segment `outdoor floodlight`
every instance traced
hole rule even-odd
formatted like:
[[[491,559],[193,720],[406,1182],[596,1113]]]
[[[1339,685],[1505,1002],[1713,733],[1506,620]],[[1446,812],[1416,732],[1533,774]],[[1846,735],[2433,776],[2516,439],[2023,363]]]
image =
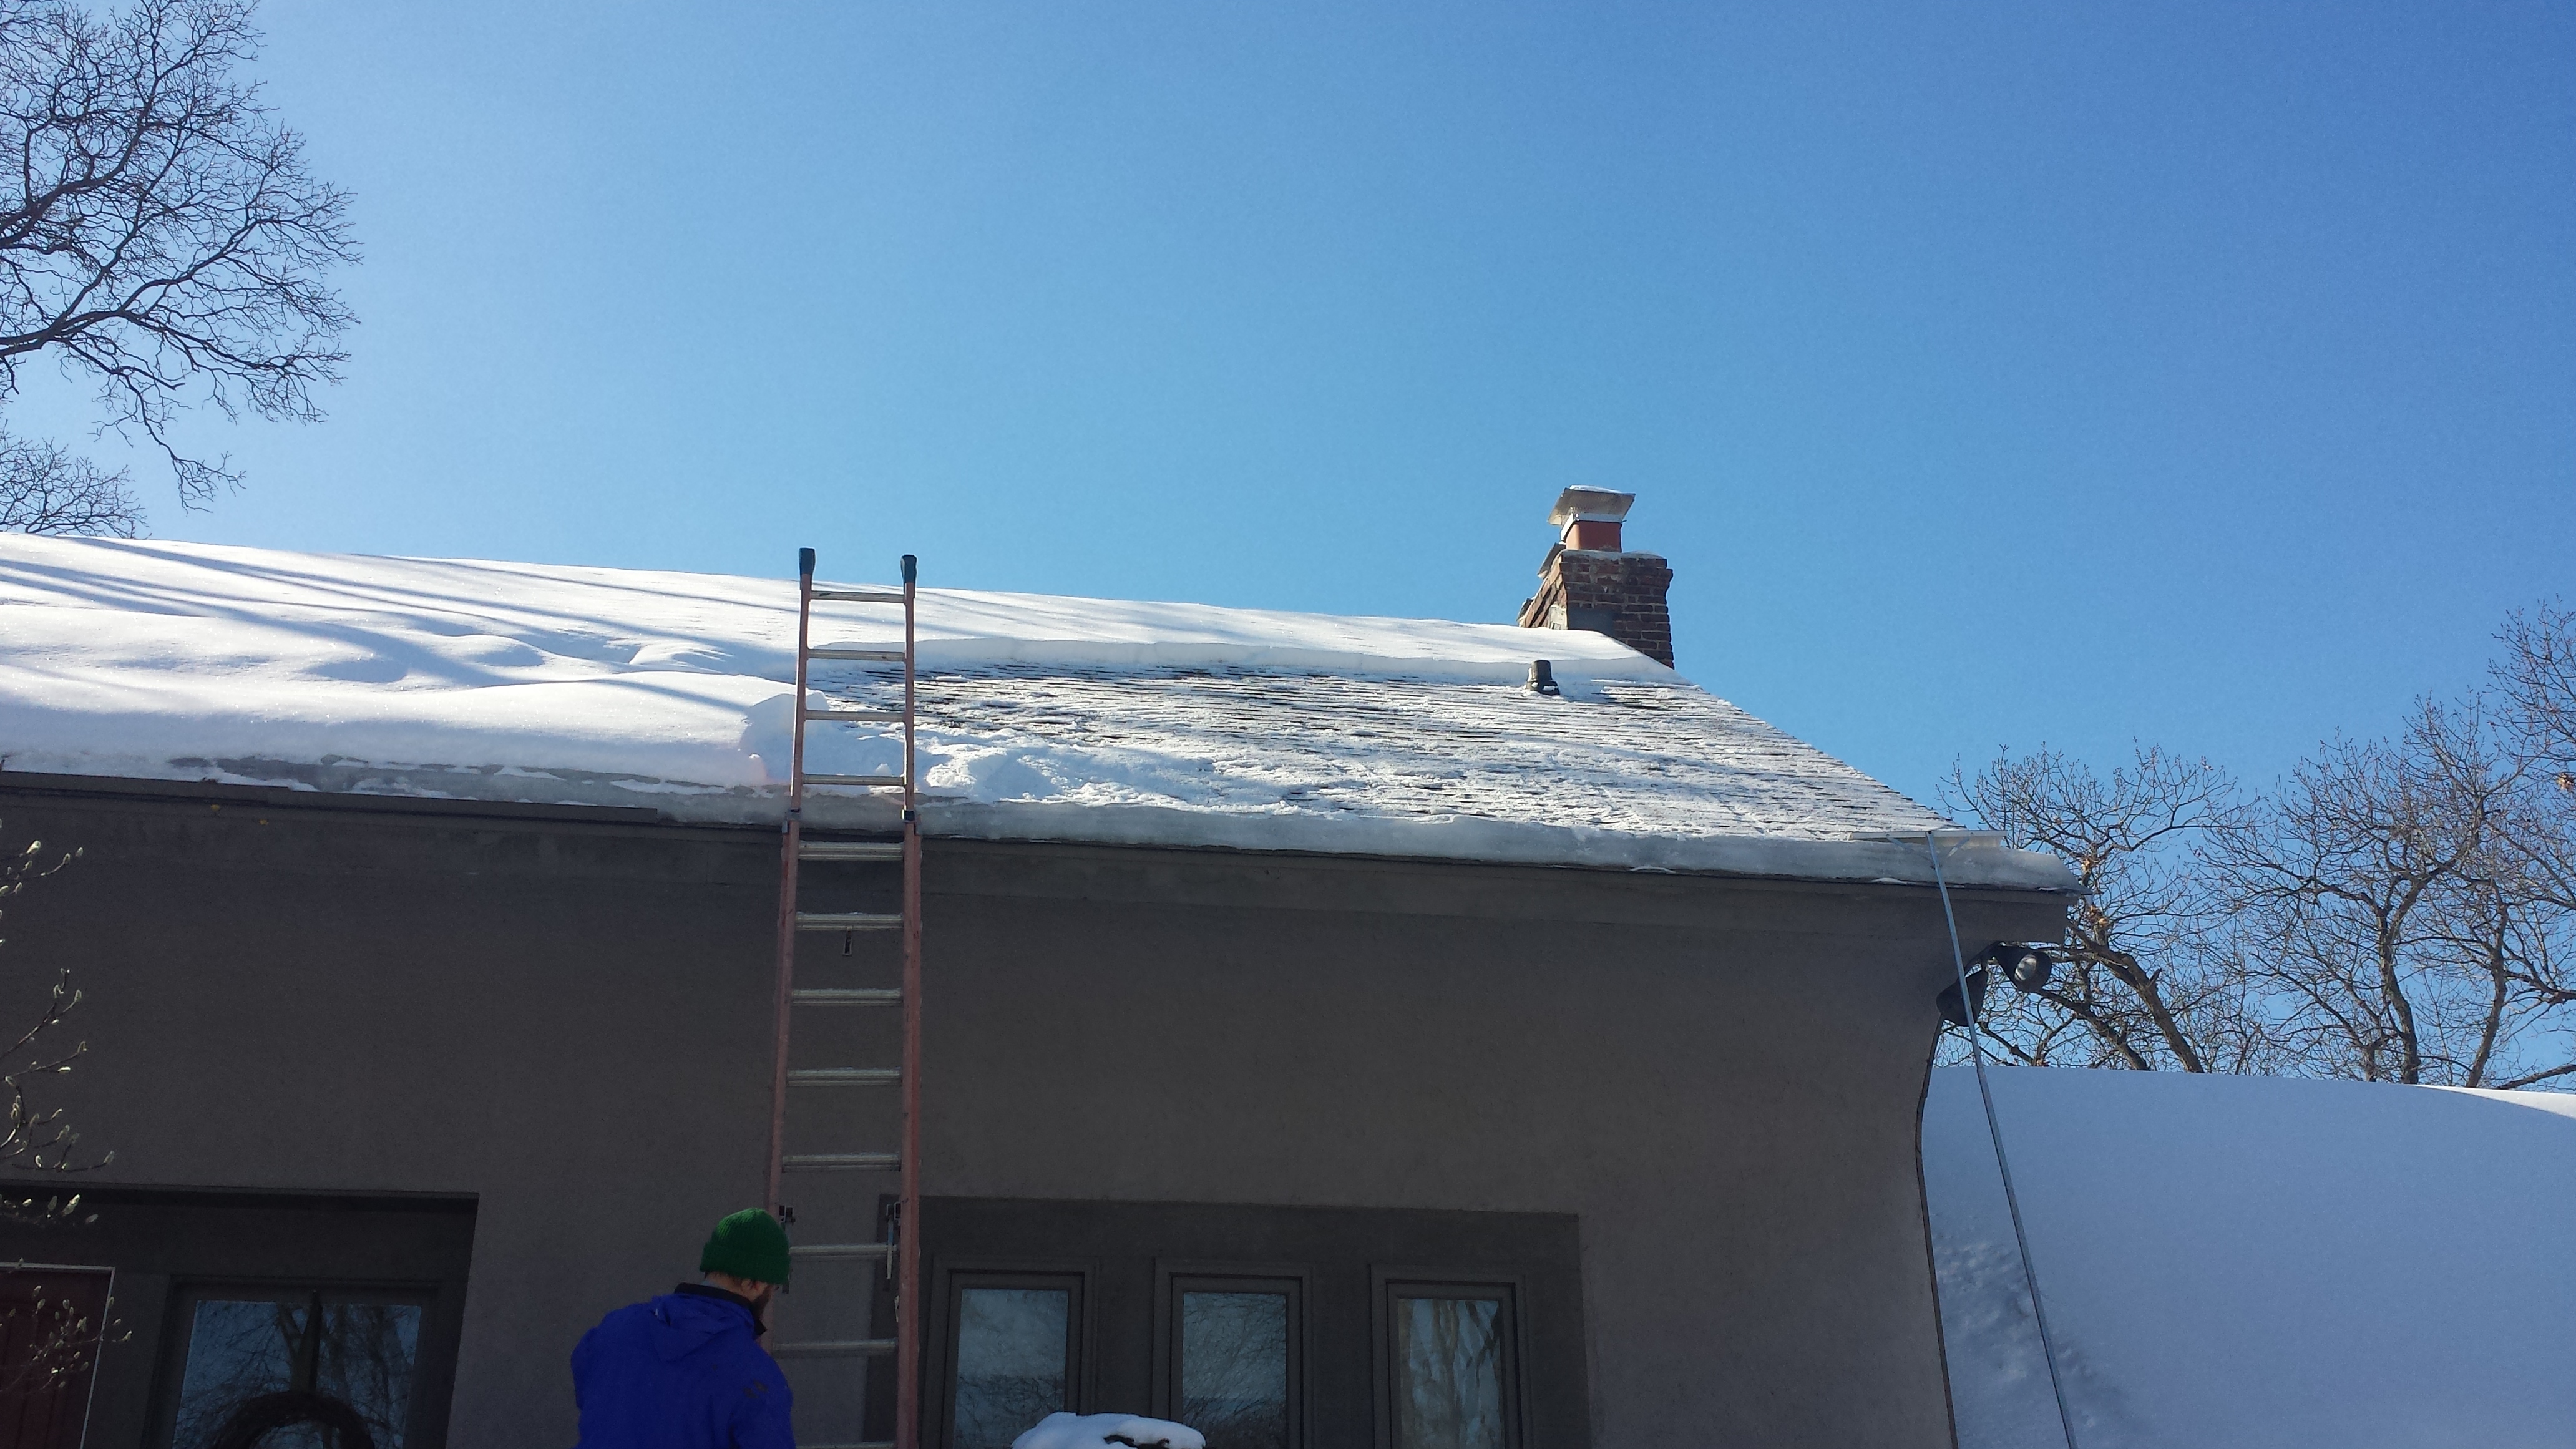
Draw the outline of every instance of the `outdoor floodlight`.
[[[1996,975],[2001,974],[2012,986],[2025,993],[2037,993],[2050,981],[2055,963],[2046,951],[2038,947],[1996,941],[1973,959],[1976,969],[1966,975],[1967,997],[1963,1005],[1960,986],[1954,981],[1940,992],[1938,1002],[1943,1020],[1954,1026],[1966,1029],[1974,1018],[1981,1018],[1984,998]]]
[[[1939,1010],[1944,1021],[1963,1030],[1971,1026],[1973,1020],[1982,1015],[1982,1005],[1990,983],[1991,971],[1982,968],[1966,975],[1967,999],[1963,1004],[1960,985],[1955,982],[1942,990],[1938,997]]]
[[[2034,993],[2042,989],[2052,977],[2055,961],[2043,948],[1996,941],[1976,958],[1977,964],[2002,971],[2012,985],[2024,993]]]

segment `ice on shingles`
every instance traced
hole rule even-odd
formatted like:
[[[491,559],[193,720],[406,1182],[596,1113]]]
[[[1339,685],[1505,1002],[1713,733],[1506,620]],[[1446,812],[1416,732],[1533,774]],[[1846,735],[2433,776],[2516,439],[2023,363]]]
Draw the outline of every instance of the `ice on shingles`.
[[[1526,835],[1529,828],[1580,832],[1582,863],[1622,864],[1621,839],[1846,841],[1866,832],[1931,828],[1940,817],[1604,636],[1474,624],[926,588],[920,606],[922,763],[931,829],[989,806],[1021,824],[1051,807],[1076,807],[1096,838],[1267,845],[1260,821],[1333,826],[1280,847],[1551,862],[1574,848]],[[270,784],[339,790],[651,806],[682,818],[745,819],[776,811],[789,733],[796,603],[793,580],[514,563],[311,554],[206,545],[0,536],[0,769]],[[901,765],[894,733],[827,725],[811,731],[810,769],[891,776]],[[835,604],[817,618],[815,641],[866,647],[900,642],[898,610]],[[823,662],[811,678],[816,697],[890,702],[896,684],[883,669]],[[1550,658],[1564,696],[1534,695],[1524,681],[1532,658]],[[1193,822],[1237,822],[1219,843]]]

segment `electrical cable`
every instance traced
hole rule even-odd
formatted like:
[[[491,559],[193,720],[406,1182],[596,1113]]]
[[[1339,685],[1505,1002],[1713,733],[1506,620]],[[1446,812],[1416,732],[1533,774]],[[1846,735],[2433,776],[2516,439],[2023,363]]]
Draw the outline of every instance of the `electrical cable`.
[[[1975,1073],[2039,1335],[2067,1449],[2077,1449],[2077,1438],[2027,1237],[1977,1031],[1977,997],[1970,993],[1964,962],[1964,956],[1934,832],[1926,832],[1925,840],[1951,941],[1962,1013],[1969,1023],[1963,1030],[1969,1041]]]

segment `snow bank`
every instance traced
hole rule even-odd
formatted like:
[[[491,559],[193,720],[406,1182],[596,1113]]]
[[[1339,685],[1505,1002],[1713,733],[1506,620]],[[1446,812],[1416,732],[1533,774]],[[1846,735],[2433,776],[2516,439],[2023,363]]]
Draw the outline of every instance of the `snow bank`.
[[[1121,1445],[1142,1449],[1204,1449],[1204,1438],[1198,1431],[1176,1423],[1130,1415],[1106,1414],[1080,1416],[1067,1412],[1054,1413],[1014,1440],[1012,1449],[1112,1449]]]
[[[2220,1449],[2322,1444],[2354,1449],[2576,1445],[2576,1232],[2576,1096],[2174,1074],[2004,1068],[1990,1071],[2083,1449]],[[2058,1449],[2062,1441],[1971,1071],[1936,1071],[1924,1122],[1924,1157],[1949,1366],[1962,1449]]]
[[[925,589],[920,610],[924,827],[933,834],[1286,850],[1864,879],[1924,879],[1918,850],[1853,842],[1874,833],[1939,826],[1940,817],[1601,635],[1514,627]],[[758,822],[780,819],[792,705],[795,593],[792,581],[631,570],[307,554],[215,546],[0,535],[0,770],[566,804],[646,805],[680,820]],[[894,731],[828,726],[809,733],[809,769],[893,777],[902,757]],[[900,644],[900,613],[884,606],[833,604],[818,612],[815,643],[866,648]],[[2053,859],[1988,850],[1958,859],[1960,880],[2062,890],[2068,876]],[[897,678],[878,665],[818,664],[810,703],[892,704]],[[819,827],[885,828],[895,820],[891,798],[825,788],[806,816]],[[1540,697],[1521,687],[1531,657],[1551,658],[1565,693]]]

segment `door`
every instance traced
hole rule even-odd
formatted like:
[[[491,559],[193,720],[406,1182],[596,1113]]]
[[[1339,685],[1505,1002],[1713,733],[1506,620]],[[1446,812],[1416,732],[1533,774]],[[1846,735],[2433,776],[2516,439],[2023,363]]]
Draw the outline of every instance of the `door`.
[[[0,1269],[0,1444],[21,1449],[81,1449],[92,1394],[100,1346],[117,1332],[111,1320],[113,1271],[107,1268],[22,1264]]]

